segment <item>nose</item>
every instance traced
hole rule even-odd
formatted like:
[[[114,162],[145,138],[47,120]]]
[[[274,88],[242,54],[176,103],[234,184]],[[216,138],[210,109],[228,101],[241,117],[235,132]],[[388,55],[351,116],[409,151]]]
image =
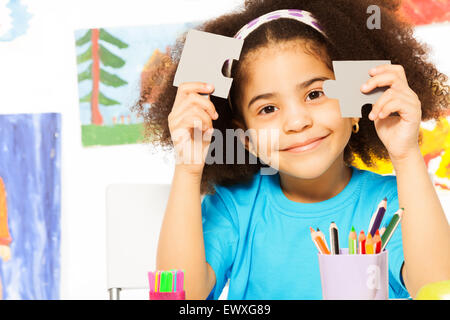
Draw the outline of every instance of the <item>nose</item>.
[[[285,111],[283,127],[284,132],[287,133],[291,131],[294,132],[298,132],[304,130],[304,129],[312,126],[313,122],[312,116],[307,108],[297,103],[292,105],[285,108]]]

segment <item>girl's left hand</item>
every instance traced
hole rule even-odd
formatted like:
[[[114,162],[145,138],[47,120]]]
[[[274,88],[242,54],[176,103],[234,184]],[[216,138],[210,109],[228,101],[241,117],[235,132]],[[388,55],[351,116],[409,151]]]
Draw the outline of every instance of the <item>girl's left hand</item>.
[[[388,151],[392,161],[404,159],[420,150],[418,142],[422,111],[421,110],[421,103],[417,95],[408,85],[404,69],[401,65],[395,65],[385,64],[372,69],[368,73],[372,76],[367,82],[361,86],[361,92],[366,93],[371,91],[375,88],[389,86],[390,88],[386,90],[372,107],[372,110],[369,115],[369,119],[373,120],[378,135]],[[389,116],[389,114],[397,112],[398,116]]]

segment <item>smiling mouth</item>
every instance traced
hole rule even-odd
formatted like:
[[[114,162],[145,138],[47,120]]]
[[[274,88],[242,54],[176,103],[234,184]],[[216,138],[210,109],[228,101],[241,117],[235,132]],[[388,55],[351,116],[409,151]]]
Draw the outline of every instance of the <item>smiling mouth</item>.
[[[279,150],[282,151],[294,153],[299,153],[314,149],[321,144],[322,141],[330,135],[327,135],[323,137],[305,145],[294,147],[287,149]]]

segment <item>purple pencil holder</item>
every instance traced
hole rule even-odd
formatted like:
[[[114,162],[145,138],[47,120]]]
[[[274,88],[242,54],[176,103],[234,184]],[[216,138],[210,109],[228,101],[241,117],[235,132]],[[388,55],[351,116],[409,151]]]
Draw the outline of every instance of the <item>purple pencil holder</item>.
[[[340,249],[340,255],[330,255],[318,254],[322,290],[323,300],[384,300],[388,299],[388,252],[385,250],[378,254],[348,254],[348,248]]]
[[[174,292],[154,292],[150,291],[149,298],[150,296],[150,300],[185,300],[185,291],[183,290],[184,291]]]

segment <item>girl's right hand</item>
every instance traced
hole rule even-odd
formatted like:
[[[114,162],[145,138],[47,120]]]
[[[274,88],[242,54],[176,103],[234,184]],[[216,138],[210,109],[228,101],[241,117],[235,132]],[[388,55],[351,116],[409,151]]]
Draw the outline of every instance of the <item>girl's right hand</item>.
[[[169,128],[176,155],[176,166],[181,169],[185,170],[194,175],[201,175],[202,173],[213,132],[212,120],[216,120],[218,115],[213,104],[208,97],[200,94],[211,94],[214,90],[214,86],[201,82],[189,82],[179,85],[173,108],[168,117]]]

